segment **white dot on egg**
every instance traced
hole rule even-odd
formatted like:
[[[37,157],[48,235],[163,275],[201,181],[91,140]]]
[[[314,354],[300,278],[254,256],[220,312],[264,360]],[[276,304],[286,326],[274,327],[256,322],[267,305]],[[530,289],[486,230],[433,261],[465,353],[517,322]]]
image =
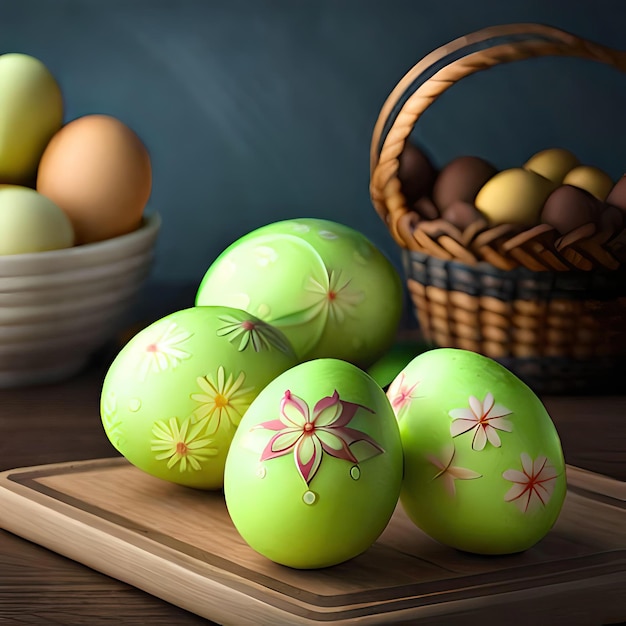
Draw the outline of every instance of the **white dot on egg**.
[[[264,319],[271,314],[271,309],[269,305],[265,303],[262,303],[258,306],[256,314],[258,318]]]
[[[278,259],[278,253],[272,248],[268,246],[259,246],[254,249],[256,264],[262,267],[265,267],[274,262]]]
[[[303,495],[303,500],[305,504],[310,505],[314,504],[317,500],[317,496],[314,492],[310,491],[306,491]]]
[[[235,262],[230,259],[225,258],[219,263],[215,269],[214,276],[216,279],[222,282],[229,282],[234,276],[236,272],[237,266]]]
[[[305,233],[310,231],[310,227],[308,225],[297,222],[296,221],[293,225],[293,230],[297,232]]]
[[[131,400],[130,398],[128,405],[128,409],[132,412],[138,412],[141,407],[141,400],[138,398],[132,398]]]
[[[320,237],[321,237],[328,240],[334,240],[339,238],[339,235],[331,231],[327,230],[320,230],[318,233]]]

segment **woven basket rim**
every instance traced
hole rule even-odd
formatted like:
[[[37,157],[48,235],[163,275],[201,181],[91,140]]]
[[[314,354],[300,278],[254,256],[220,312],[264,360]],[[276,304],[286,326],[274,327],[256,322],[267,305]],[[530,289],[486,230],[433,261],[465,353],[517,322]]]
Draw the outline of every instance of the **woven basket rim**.
[[[433,232],[433,220],[424,220],[408,203],[398,176],[399,160],[414,127],[423,113],[449,88],[464,77],[497,65],[544,56],[568,56],[588,59],[614,66],[619,70],[626,72],[626,51],[619,51],[547,25],[524,23],[489,27],[458,38],[434,50],[422,59],[400,80],[383,105],[372,136],[370,152],[370,195],[375,209],[400,247],[422,252],[445,259],[453,258],[472,263],[486,262],[502,269],[521,267],[534,271],[616,270],[626,263],[626,214],[621,224],[605,223],[601,228],[594,224],[586,224],[563,236],[553,228],[521,227],[510,224],[490,226],[485,222],[470,233],[441,228],[441,232]],[[488,245],[482,241],[492,239]]]

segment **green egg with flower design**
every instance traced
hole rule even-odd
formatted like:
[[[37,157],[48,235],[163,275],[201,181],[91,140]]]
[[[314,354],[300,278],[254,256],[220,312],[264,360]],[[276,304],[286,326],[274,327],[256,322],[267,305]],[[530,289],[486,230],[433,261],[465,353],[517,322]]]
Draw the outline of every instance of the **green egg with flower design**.
[[[280,375],[263,390],[249,408],[234,437],[226,462],[224,492],[229,514],[239,533],[252,549],[276,563],[299,569],[315,569],[335,565],[357,556],[369,548],[387,526],[397,504],[402,478],[402,448],[397,422],[385,393],[368,374],[350,363],[335,359],[317,359],[300,364]]]
[[[566,495],[565,462],[559,437],[554,424],[539,398],[525,383],[496,361],[474,352],[451,348],[440,348],[427,351],[413,359],[389,386],[387,394],[397,417],[404,450],[405,468],[400,500],[406,513],[420,529],[441,543],[468,552],[480,554],[509,554],[527,550],[543,539],[557,521]]]
[[[298,362],[290,343],[280,331],[243,311],[231,308],[206,306],[190,308],[175,312],[153,323],[131,338],[112,362],[104,379],[101,394],[101,416],[104,429],[113,446],[132,464],[152,475],[171,482],[202,489],[217,489],[222,487],[227,452],[238,425],[247,408],[265,385]]]
[[[311,218],[300,218],[272,223],[250,232],[233,243],[211,264],[201,282],[196,297],[196,304],[233,306],[245,310],[281,329],[289,339],[301,361],[324,357],[343,359],[365,368],[375,362],[393,343],[402,311],[402,282],[395,268],[376,246],[358,231],[333,221]]]

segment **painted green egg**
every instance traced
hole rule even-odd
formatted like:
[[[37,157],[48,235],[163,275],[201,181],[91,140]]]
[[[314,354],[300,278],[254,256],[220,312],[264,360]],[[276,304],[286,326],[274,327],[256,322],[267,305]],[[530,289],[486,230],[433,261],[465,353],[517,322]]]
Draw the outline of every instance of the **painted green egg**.
[[[298,362],[289,342],[280,331],[243,311],[226,307],[195,307],[175,312],[153,323],[133,337],[122,349],[111,364],[103,383],[101,398],[101,417],[106,434],[113,445],[128,461],[148,473],[168,481],[202,489],[216,489],[222,487],[227,452],[242,416],[260,391],[274,378]]]
[[[397,422],[385,393],[369,375],[352,364],[337,359],[317,359],[300,364],[279,376],[262,391],[247,411],[233,440],[226,462],[224,490],[228,511],[237,530],[252,549],[277,563],[299,569],[323,568],[343,562],[366,551],[386,527],[397,504],[402,478],[402,448]]]
[[[402,311],[402,283],[397,271],[384,255],[361,233],[344,225],[323,219],[303,218],[277,222],[252,231],[229,246],[208,269],[198,289],[196,303],[200,305],[226,305],[243,309],[281,329],[291,342],[301,361],[326,357],[346,360],[365,368],[378,359],[393,343]]]
[[[398,420],[404,451],[405,471],[400,499],[403,507],[414,523],[426,533],[443,544],[465,551],[482,554],[505,554],[523,551],[538,543],[554,525],[560,513],[566,493],[565,464],[560,440],[554,424],[537,395],[515,375],[494,360],[473,352],[448,347],[428,351],[416,357],[394,380],[387,393]]]

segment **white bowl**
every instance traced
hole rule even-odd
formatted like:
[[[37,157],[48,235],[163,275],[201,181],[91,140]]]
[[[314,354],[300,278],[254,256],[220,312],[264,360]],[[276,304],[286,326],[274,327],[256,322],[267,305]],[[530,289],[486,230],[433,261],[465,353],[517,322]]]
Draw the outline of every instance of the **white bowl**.
[[[141,227],[133,233],[102,242],[48,252],[0,257],[0,388],[53,382],[72,376],[84,367],[92,355],[115,336],[150,271],[160,224],[159,216],[154,214],[147,217]]]
[[[108,265],[113,262],[152,249],[156,240],[161,221],[158,214],[152,214],[145,217],[140,228],[130,233],[104,241],[76,246],[72,248],[33,253],[14,255],[0,256],[0,277],[41,275],[52,274],[101,265]]]

